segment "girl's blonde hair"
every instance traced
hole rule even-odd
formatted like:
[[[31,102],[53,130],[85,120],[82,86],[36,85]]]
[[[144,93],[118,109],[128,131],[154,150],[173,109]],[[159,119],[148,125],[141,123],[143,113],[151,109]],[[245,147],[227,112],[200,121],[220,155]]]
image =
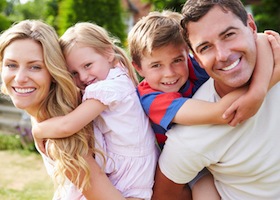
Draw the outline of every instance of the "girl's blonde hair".
[[[45,99],[41,104],[36,116],[32,116],[38,121],[43,121],[52,117],[65,115],[75,109],[80,104],[80,94],[66,67],[66,63],[59,45],[58,37],[54,29],[50,26],[38,20],[24,20],[14,25],[3,33],[0,38],[0,63],[2,68],[3,55],[5,48],[14,41],[18,40],[31,39],[37,42],[42,46],[44,62],[53,79],[48,96]],[[54,176],[55,183],[62,186],[67,176],[78,188],[83,189],[89,186],[90,174],[89,166],[85,160],[86,155],[91,151],[94,156],[94,142],[92,126],[90,123],[89,125],[70,137],[59,139],[49,139],[48,152],[51,158],[55,161]],[[5,84],[2,84],[1,90],[5,94],[7,94]],[[84,176],[80,177],[82,173]]]
[[[116,44],[120,41],[115,38],[109,35],[109,33],[103,28],[95,24],[88,22],[79,22],[73,26],[68,29],[60,38],[60,44],[63,52],[65,56],[70,52],[72,48],[76,43],[81,44],[84,46],[90,47],[102,55],[109,55],[113,49],[114,55],[114,61],[121,62],[127,69],[130,77],[136,86],[138,83],[137,77],[131,62],[127,55],[125,51]]]

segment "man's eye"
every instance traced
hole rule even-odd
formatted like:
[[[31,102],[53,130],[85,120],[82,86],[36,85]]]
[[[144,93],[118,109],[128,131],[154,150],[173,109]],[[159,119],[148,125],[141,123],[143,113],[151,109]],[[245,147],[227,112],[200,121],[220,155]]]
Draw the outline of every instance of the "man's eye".
[[[230,32],[226,34],[225,37],[226,38],[228,38],[236,34],[234,32]]]
[[[200,48],[199,52],[202,53],[206,51],[208,49],[209,49],[210,46],[208,45],[203,46],[202,48]]]

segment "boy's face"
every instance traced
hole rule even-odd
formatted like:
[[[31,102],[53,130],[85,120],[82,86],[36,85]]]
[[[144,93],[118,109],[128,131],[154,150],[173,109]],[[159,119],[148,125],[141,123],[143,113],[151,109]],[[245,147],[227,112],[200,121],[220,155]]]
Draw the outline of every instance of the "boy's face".
[[[141,61],[141,68],[134,65],[139,74],[144,78],[153,89],[158,90],[164,92],[178,92],[180,88],[184,85],[187,80],[189,75],[188,64],[188,48],[184,45],[178,46],[170,45],[159,48],[152,51],[152,54],[148,55],[144,55]]]

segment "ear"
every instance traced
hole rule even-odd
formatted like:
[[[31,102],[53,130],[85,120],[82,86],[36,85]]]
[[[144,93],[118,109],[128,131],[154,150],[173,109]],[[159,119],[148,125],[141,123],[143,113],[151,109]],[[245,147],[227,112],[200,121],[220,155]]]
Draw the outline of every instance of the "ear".
[[[141,66],[140,66],[133,61],[132,60],[132,64],[134,68],[141,77],[145,77],[143,75]]]
[[[111,64],[115,59],[115,54],[114,50],[110,48],[108,52],[109,52],[107,56],[108,58],[108,60]]]
[[[257,38],[257,27],[254,20],[253,16],[249,13],[248,16],[247,24],[248,26],[251,30],[255,38]]]

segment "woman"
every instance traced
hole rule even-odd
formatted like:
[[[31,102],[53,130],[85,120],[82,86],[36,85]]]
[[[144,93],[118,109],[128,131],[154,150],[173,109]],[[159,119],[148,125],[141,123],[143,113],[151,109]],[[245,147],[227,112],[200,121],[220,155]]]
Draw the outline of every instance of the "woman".
[[[80,95],[70,75],[67,71],[65,61],[58,42],[58,38],[54,29],[48,25],[40,21],[34,20],[25,20],[14,25],[3,33],[0,38],[0,57],[1,75],[3,83],[1,89],[3,93],[9,95],[16,107],[26,111],[30,115],[33,124],[43,121],[49,118],[66,114],[72,111],[80,102]],[[90,124],[72,136],[64,139],[57,139],[47,140],[45,144],[46,152],[40,152],[48,172],[53,178],[58,187],[53,199],[89,199],[124,199],[116,189],[112,185],[107,177],[96,163],[93,157],[98,151],[93,147],[94,142],[91,125]]]

